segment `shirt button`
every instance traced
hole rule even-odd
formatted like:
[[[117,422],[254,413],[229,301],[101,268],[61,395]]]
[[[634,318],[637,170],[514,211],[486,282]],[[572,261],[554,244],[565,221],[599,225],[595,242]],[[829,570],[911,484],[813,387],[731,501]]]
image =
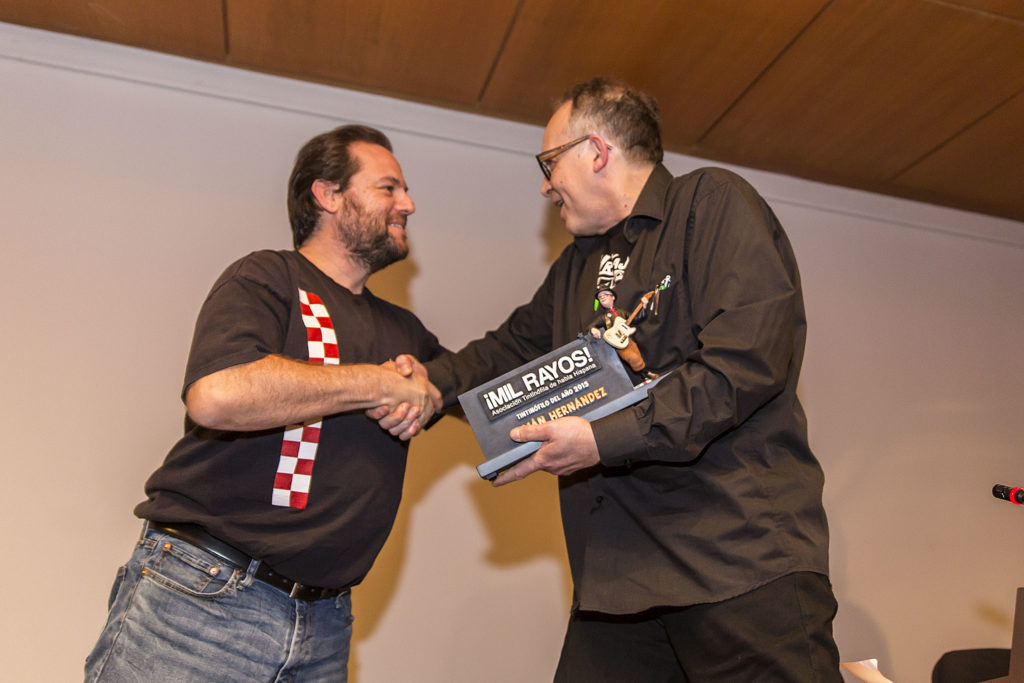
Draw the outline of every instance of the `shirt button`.
[[[604,496],[602,495],[598,495],[595,500],[597,504],[601,504],[603,502],[604,498]]]

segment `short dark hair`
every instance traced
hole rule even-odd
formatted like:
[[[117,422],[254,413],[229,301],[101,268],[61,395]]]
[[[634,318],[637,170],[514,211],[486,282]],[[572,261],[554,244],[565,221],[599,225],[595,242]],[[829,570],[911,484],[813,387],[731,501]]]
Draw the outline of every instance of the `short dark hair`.
[[[615,139],[622,148],[623,153],[632,160],[659,163],[663,160],[660,111],[656,101],[652,96],[632,88],[623,82],[608,77],[597,77],[586,82],[575,85],[567,91],[559,101],[559,105],[571,101],[570,124],[574,125],[578,122],[598,127]]]
[[[352,143],[363,142],[378,145],[393,152],[389,139],[380,131],[364,125],[345,125],[312,138],[298,152],[288,184],[287,208],[292,230],[294,247],[299,248],[310,237],[317,225],[321,209],[312,193],[312,185],[317,179],[339,184],[341,192],[346,189],[352,176],[359,171],[359,161],[348,152]]]

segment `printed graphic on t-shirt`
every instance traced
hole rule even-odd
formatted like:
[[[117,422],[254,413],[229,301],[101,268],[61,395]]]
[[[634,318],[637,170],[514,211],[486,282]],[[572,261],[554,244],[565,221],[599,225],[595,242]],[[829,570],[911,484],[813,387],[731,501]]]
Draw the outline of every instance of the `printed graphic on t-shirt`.
[[[275,478],[272,499],[272,505],[304,509],[307,504],[315,459],[318,447],[323,418],[289,426],[285,429],[279,463]],[[339,365],[340,359],[336,334],[327,308],[316,294],[298,289],[301,316],[307,332],[309,363],[321,365]]]
[[[607,289],[612,290],[619,281],[623,279],[627,267],[629,263],[629,258],[627,255],[624,259],[617,253],[602,255],[598,270],[595,289],[598,290]]]

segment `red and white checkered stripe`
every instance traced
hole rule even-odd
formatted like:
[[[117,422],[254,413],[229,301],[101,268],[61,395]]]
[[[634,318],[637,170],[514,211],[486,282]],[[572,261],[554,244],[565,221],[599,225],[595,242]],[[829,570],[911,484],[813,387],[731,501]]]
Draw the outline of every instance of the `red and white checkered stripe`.
[[[272,500],[273,505],[304,509],[307,503],[315,457],[317,452],[323,418],[289,426],[285,429],[279,464],[275,478]],[[301,316],[307,330],[308,358],[310,363],[321,365],[336,365],[340,363],[339,351],[334,327],[326,307],[316,294],[299,289]]]

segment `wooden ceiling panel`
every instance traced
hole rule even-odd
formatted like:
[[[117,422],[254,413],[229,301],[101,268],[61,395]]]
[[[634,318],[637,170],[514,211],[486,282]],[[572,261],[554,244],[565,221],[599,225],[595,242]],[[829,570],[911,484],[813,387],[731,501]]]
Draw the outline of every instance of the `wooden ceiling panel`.
[[[207,60],[222,60],[225,55],[222,1],[217,0],[106,0],[102,3],[85,0],[4,0],[0,6],[0,21],[92,38]]]
[[[228,1],[229,63],[264,71],[353,86],[406,97],[469,107],[475,105],[515,11],[516,0],[448,0],[443,3],[425,3],[414,0],[295,0],[286,3],[279,0]]]
[[[1024,157],[1024,92],[1003,105],[895,179],[898,185],[920,191],[922,195],[934,201],[943,201],[944,197],[957,199],[960,206],[969,207],[1024,221],[1024,173],[1021,168]]]
[[[485,111],[543,124],[550,114],[552,101],[575,83],[600,75],[616,76],[656,96],[664,114],[666,133],[685,144],[698,138],[813,18],[827,0],[777,0],[753,3],[746,0],[694,0],[684,3],[647,0],[606,4],[597,12],[590,0],[525,0],[480,106]]]
[[[804,175],[851,178],[862,184],[887,182],[1024,87],[1024,24],[947,4],[910,0],[835,0],[702,142],[707,149],[741,156],[749,162]]]
[[[617,76],[655,95],[661,104],[666,149],[819,180],[1024,220],[1024,1],[1015,0],[644,0],[596,5],[588,0],[450,0],[444,3],[401,0],[0,0],[0,20],[267,72],[348,87],[544,125],[553,100],[572,84],[600,74]]]
[[[958,5],[963,7],[996,14],[1021,20],[1024,20],[1024,3],[1019,0],[946,0],[953,4]]]

